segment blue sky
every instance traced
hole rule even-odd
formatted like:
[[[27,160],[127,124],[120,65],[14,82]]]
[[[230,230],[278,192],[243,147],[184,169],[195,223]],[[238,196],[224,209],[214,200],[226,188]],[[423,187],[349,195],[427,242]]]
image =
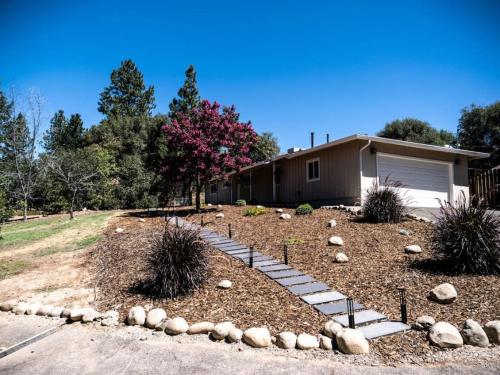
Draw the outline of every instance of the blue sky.
[[[87,127],[103,118],[97,110],[98,94],[108,85],[110,72],[124,59],[133,59],[144,74],[146,83],[155,85],[158,112],[167,112],[169,103],[182,84],[186,67],[192,63],[197,67],[200,92],[204,98],[226,104],[235,104],[243,120],[251,120],[258,132],[271,131],[278,137],[282,148],[309,145],[309,131],[315,131],[319,144],[328,131],[333,139],[356,133],[374,134],[390,120],[409,116],[426,120],[436,127],[455,131],[461,108],[473,103],[484,105],[500,99],[500,1],[256,1],[139,1],[23,1],[0,0],[0,30],[2,37],[0,52],[0,83],[3,90],[13,85],[22,90],[32,87],[39,88],[46,101],[44,110],[47,119],[59,108],[68,113],[81,113]]]

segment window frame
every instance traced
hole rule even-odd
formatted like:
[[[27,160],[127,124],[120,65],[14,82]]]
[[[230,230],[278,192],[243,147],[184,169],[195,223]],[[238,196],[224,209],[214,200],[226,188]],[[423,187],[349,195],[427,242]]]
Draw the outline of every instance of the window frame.
[[[312,182],[319,181],[320,179],[321,172],[320,171],[320,159],[318,156],[317,158],[309,159],[306,162],[306,179],[307,183]],[[317,162],[318,164],[318,176],[316,177],[314,177],[314,163]],[[313,178],[309,178],[309,165],[312,164],[313,166]]]
[[[210,184],[210,195],[216,195],[218,190],[218,186],[217,185],[219,184],[215,183],[211,183],[213,184]],[[215,187],[215,192],[212,191],[212,187]]]

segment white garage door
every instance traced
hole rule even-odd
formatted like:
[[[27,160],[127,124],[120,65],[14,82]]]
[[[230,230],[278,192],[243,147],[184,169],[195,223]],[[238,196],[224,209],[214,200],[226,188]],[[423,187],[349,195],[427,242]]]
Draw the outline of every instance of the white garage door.
[[[379,186],[383,186],[386,177],[389,176],[389,181],[399,181],[405,186],[400,190],[409,200],[408,206],[419,207],[439,207],[439,198],[442,202],[449,200],[450,178],[450,164],[441,162],[430,162],[423,159],[409,158],[403,158],[394,156],[377,154],[377,170],[379,182]]]

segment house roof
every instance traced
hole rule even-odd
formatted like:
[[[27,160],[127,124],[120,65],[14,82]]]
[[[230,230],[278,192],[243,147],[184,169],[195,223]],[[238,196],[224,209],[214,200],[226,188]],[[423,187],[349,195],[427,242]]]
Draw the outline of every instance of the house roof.
[[[413,142],[392,139],[374,136],[370,136],[363,134],[356,134],[342,138],[314,147],[291,153],[282,154],[269,160],[257,163],[241,169],[240,172],[251,169],[284,159],[290,159],[301,156],[345,143],[357,140],[362,140],[395,145],[424,150],[440,152],[467,156],[470,160],[475,159],[486,158],[490,156],[490,154],[441,146],[431,145]]]

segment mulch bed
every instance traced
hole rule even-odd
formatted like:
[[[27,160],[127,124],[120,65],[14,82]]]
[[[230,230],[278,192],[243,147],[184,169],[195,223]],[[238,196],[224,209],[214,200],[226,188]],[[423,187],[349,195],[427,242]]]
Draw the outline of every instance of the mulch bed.
[[[499,276],[454,275],[432,270],[432,254],[428,241],[432,226],[427,223],[409,221],[399,224],[371,224],[359,222],[347,212],[320,209],[307,216],[295,216],[293,210],[284,209],[293,216],[289,221],[279,220],[273,209],[268,209],[268,213],[255,217],[243,217],[244,207],[224,206],[225,219],[215,219],[216,211],[204,212],[204,222],[208,228],[227,235],[227,224],[232,223],[234,239],[276,259],[282,259],[283,240],[293,238],[302,242],[289,247],[289,265],[326,283],[335,289],[361,302],[364,306],[386,314],[391,319],[400,319],[398,287],[407,288],[409,317],[410,323],[421,315],[432,315],[437,321],[444,320],[461,327],[465,319],[472,318],[482,323],[497,318],[500,311],[500,299],[498,295]],[[104,239],[92,254],[96,276],[99,280],[98,306],[101,310],[118,307],[123,317],[131,306],[149,304],[164,308],[170,316],[183,316],[190,323],[205,320],[216,322],[231,320],[241,328],[265,325],[275,334],[281,331],[319,333],[326,318],[259,272],[213,249],[209,251],[211,273],[205,285],[191,297],[165,301],[154,301],[131,291],[131,285],[147,276],[144,259],[152,244],[152,237],[160,234],[165,222],[160,218],[147,218],[145,223],[139,223],[136,217],[119,217],[110,225]],[[422,363],[438,349],[428,345],[423,332],[412,332],[376,340],[371,343],[372,350],[386,363]],[[428,291],[442,282],[450,282],[458,289],[459,297],[452,305],[440,305],[427,300]],[[327,246],[327,239],[333,235],[341,236],[345,242],[342,248]],[[417,255],[404,254],[403,247],[411,244],[421,245],[423,252]],[[346,253],[350,260],[345,264],[333,263],[334,255],[340,251]],[[233,288],[226,290],[216,288],[217,282],[226,278],[233,281]],[[187,219],[199,223],[201,216],[184,210]],[[327,222],[333,218],[337,221],[337,228],[327,228]],[[403,236],[397,232],[402,228],[410,230],[411,236]],[[113,231],[118,226],[125,228],[125,233],[117,234]]]
[[[398,287],[405,287],[407,291],[409,323],[421,315],[431,315],[438,321],[447,321],[461,327],[465,319],[471,318],[482,323],[498,318],[500,311],[500,298],[499,294],[500,276],[455,275],[449,274],[444,270],[435,270],[432,251],[428,241],[432,228],[432,224],[408,220],[400,224],[373,224],[361,222],[345,211],[317,209],[312,215],[296,216],[294,210],[283,209],[293,217],[288,221],[280,220],[273,209],[268,209],[268,213],[254,217],[243,217],[244,207],[223,206],[224,219],[215,219],[216,212],[204,213],[204,221],[209,228],[220,233],[228,233],[227,225],[231,222],[234,239],[276,259],[283,259],[283,240],[292,238],[303,242],[289,247],[289,265],[326,283],[338,291],[359,301],[366,307],[383,313],[391,319],[400,320]],[[406,334],[376,340],[372,346],[390,361],[396,354],[422,357],[436,350],[427,344],[424,333],[412,331]],[[440,305],[427,299],[427,292],[442,282],[449,282],[456,287],[459,297],[452,305]],[[404,254],[404,247],[412,244],[420,245],[423,252],[417,255]],[[343,237],[344,247],[327,246],[328,238],[334,235]],[[342,251],[349,257],[349,263],[341,264],[333,262],[336,253]],[[337,228],[327,228],[327,222],[333,218],[337,221]],[[192,214],[188,217],[199,224],[200,214]],[[411,236],[399,235],[399,229],[410,230]]]

